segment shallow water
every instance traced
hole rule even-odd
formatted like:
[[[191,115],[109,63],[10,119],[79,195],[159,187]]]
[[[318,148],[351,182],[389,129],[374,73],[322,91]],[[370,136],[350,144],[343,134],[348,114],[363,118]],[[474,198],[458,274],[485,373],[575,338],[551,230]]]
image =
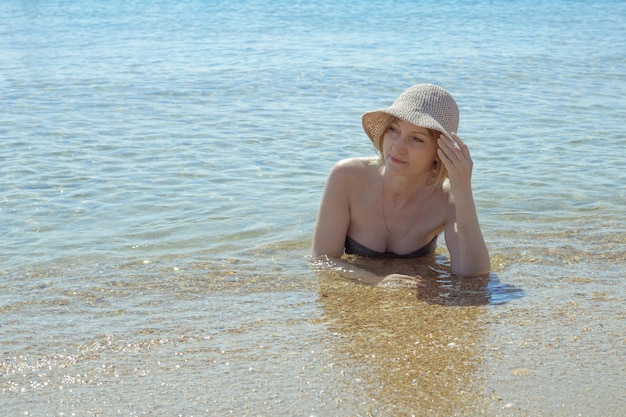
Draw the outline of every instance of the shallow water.
[[[403,2],[287,2],[137,1],[125,2],[3,2],[0,6],[0,107],[0,233],[0,408],[8,415],[226,415],[619,415],[624,408],[625,356],[626,175],[623,166],[626,83],[625,6],[623,2]],[[460,134],[469,145],[475,162],[473,181],[481,222],[492,257],[493,272],[488,280],[467,282],[450,276],[442,239],[436,256],[411,262],[367,264],[369,268],[416,271],[425,278],[419,289],[390,291],[354,284],[309,264],[310,237],[326,173],[339,158],[374,154],[360,126],[360,113],[388,105],[405,87],[422,82],[436,82],[453,92],[461,108]]]

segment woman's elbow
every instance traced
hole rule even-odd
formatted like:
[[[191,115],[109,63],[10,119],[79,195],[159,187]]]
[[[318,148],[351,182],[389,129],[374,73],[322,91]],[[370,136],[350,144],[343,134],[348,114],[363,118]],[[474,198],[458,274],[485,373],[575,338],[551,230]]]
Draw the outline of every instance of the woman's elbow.
[[[484,277],[489,275],[491,271],[490,261],[487,260],[483,262],[474,263],[469,265],[461,266],[451,265],[451,273],[456,276],[461,277],[467,278],[478,277]]]
[[[317,258],[325,256],[327,257],[338,258],[342,256],[343,254],[343,248],[340,249],[342,250],[333,250],[329,248],[321,247],[317,246],[314,244],[311,251],[311,255],[313,258]]]

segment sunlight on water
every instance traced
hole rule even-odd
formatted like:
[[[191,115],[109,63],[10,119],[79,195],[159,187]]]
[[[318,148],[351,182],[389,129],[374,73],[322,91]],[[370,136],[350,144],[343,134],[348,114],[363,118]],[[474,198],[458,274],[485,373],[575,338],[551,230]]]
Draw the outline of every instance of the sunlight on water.
[[[211,2],[203,1],[23,2],[10,0],[1,3],[0,107],[0,232],[0,408],[5,414],[192,415],[611,415],[626,407],[621,394],[625,372],[624,266],[626,262],[626,175],[623,162],[626,87],[623,2],[382,2]],[[491,254],[493,272],[485,280],[459,280],[450,274],[444,241],[433,257],[402,263],[351,260],[380,272],[404,270],[424,278],[417,289],[387,290],[345,281],[309,259],[310,237],[327,171],[338,159],[375,153],[359,124],[362,112],[389,105],[407,86],[423,82],[439,83],[453,93],[461,109],[460,135],[469,144],[475,164],[473,182],[482,226]]]

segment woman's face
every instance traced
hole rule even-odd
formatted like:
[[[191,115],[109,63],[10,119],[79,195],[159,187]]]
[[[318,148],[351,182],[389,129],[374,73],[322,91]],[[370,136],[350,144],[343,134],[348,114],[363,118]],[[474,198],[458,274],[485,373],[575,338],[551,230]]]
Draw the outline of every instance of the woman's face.
[[[385,132],[383,137],[382,148],[386,169],[390,172],[399,175],[419,175],[426,172],[432,173],[434,163],[437,159],[437,146],[436,141],[431,135],[428,129],[420,127],[400,119],[395,119]]]

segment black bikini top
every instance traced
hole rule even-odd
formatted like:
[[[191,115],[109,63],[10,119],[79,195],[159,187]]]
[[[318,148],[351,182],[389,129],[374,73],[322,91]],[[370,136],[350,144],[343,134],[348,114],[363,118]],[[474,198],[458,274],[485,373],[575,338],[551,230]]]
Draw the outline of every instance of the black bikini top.
[[[437,246],[437,240],[438,236],[435,236],[431,241],[421,248],[415,251],[405,254],[397,254],[393,252],[380,252],[372,250],[362,245],[346,235],[345,246],[344,253],[367,257],[388,258],[412,258],[425,256],[434,252]]]

